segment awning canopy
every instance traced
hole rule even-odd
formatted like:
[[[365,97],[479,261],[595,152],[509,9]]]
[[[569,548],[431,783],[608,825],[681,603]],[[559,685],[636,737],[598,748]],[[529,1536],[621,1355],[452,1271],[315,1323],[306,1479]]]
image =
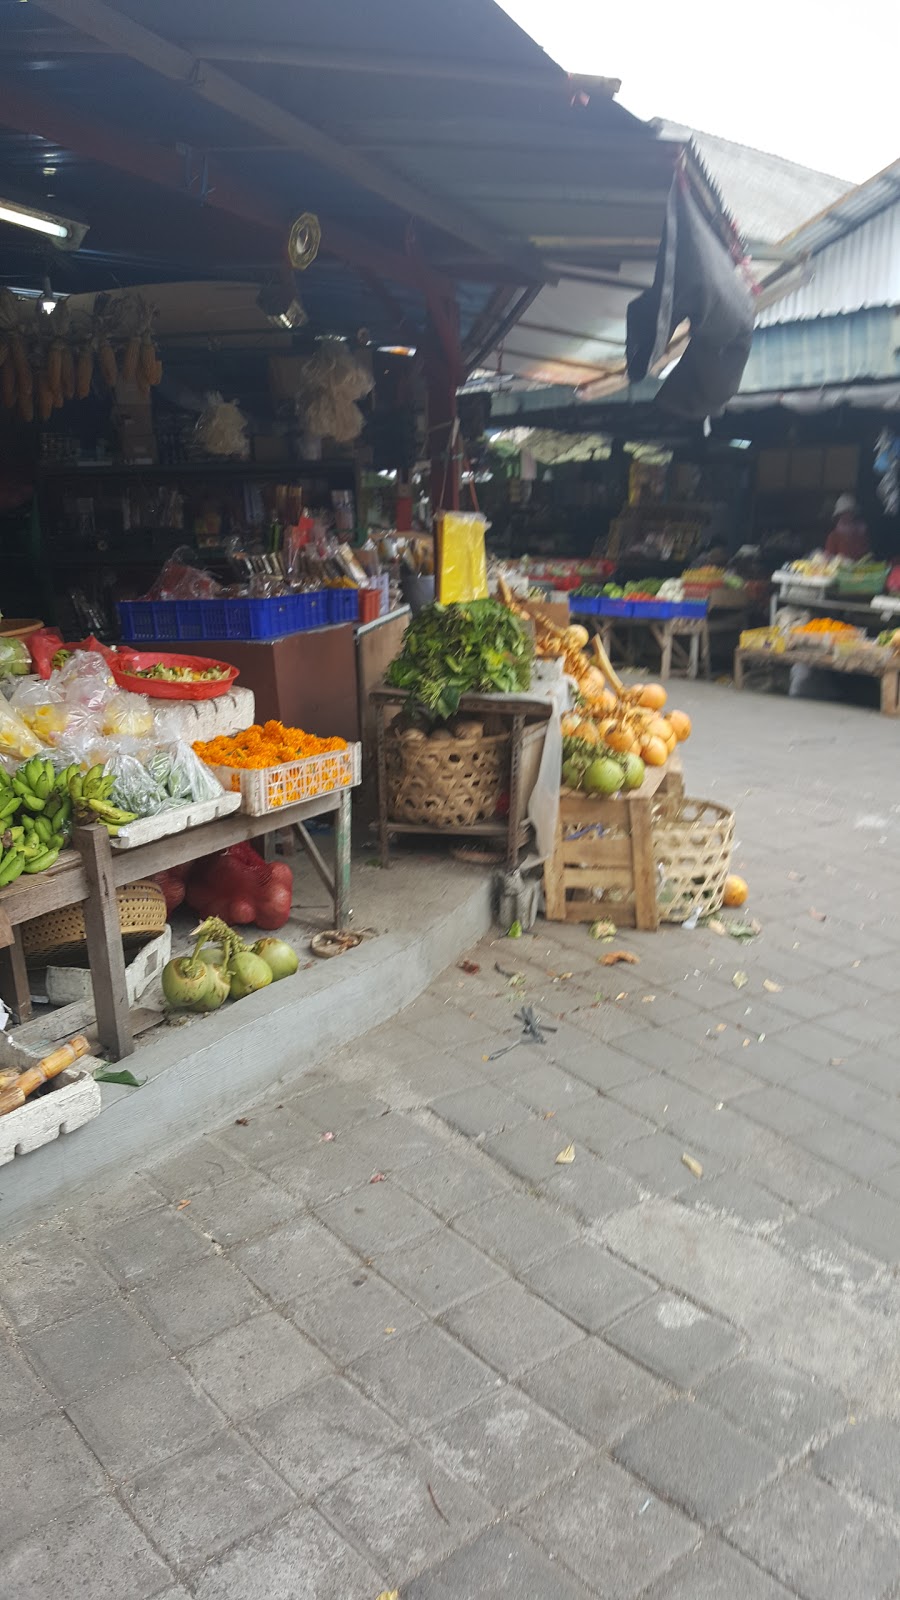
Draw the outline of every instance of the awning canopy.
[[[39,0],[27,6],[0,0],[3,47],[0,97],[0,194],[84,219],[90,230],[80,251],[65,256],[0,223],[0,281],[28,286],[49,269],[54,289],[65,292],[186,278],[264,280],[278,271],[292,219],[313,211],[322,222],[321,254],[301,279],[302,300],[315,326],[350,333],[364,326],[378,343],[413,343],[436,308],[461,335],[464,370],[502,350],[507,369],[564,374],[568,382],[603,380],[622,365],[626,305],[652,280],[672,179],[684,146],[665,142],[614,102],[608,81],[572,79],[490,0],[385,0],[366,8],[351,0],[311,0],[301,7],[282,0],[155,0]],[[688,174],[711,225],[727,241],[730,228],[701,175]]]

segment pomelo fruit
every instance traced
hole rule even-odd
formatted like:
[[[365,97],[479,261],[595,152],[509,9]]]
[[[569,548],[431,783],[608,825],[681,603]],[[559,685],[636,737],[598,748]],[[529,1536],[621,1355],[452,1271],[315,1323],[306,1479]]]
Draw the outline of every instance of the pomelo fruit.
[[[591,794],[611,795],[617,792],[623,785],[623,770],[620,764],[610,757],[599,757],[591,763],[584,775],[583,784],[585,791]]]
[[[623,758],[623,767],[624,777],[622,787],[627,790],[634,790],[640,788],[644,780],[645,774],[645,766],[640,756],[630,753],[626,753]]]

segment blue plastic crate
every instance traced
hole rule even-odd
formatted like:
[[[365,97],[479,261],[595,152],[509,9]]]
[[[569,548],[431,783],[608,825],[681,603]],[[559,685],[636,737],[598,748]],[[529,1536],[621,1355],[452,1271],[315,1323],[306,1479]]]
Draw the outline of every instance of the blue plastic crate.
[[[631,618],[634,612],[634,603],[628,600],[620,599],[611,599],[603,598],[599,604],[599,614],[606,616],[614,616],[624,618]]]
[[[153,606],[152,602],[135,601],[133,602],[119,602],[117,607],[122,635],[126,641],[136,643],[155,640],[156,635],[153,617]]]
[[[577,614],[595,615],[600,614],[602,601],[601,597],[580,595],[576,592],[570,595],[570,610]]]
[[[358,620],[359,602],[359,593],[357,589],[330,589],[325,591],[327,606],[327,620],[330,625],[349,622]]]
[[[678,605],[674,602],[661,602],[656,600],[644,602],[636,601],[632,602],[633,610],[633,619],[638,620],[670,620],[678,615]]]
[[[675,616],[690,618],[703,618],[707,615],[708,607],[708,602],[704,600],[688,600],[675,603]]]
[[[209,599],[161,602],[155,601],[120,602],[118,609],[123,639],[135,643],[162,641],[271,640],[291,633],[323,626],[330,620],[326,592],[261,598]],[[351,620],[357,613],[358,599],[356,591],[333,591],[345,602],[336,620]]]

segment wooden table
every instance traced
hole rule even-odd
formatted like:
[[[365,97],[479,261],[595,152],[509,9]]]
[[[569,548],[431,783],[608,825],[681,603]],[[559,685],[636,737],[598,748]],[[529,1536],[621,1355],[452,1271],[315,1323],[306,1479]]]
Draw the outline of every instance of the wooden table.
[[[406,704],[408,697],[405,691],[382,686],[372,691],[370,698],[377,714],[376,733],[380,857],[383,868],[390,865],[390,840],[393,835],[404,834],[439,837],[460,836],[504,840],[506,847],[506,866],[510,871],[517,866],[520,853],[528,841],[530,825],[524,816],[529,795],[524,770],[527,755],[533,751],[539,757],[545,731],[544,725],[555,712],[551,700],[530,695],[465,695],[460,699],[459,713],[481,717],[499,717],[510,723],[510,745],[509,813],[507,819],[493,819],[464,826],[444,826],[396,821],[388,816],[385,711]],[[532,777],[536,777],[537,762]]]
[[[789,668],[795,665],[803,665],[817,670],[845,674],[870,676],[880,680],[880,707],[882,714],[892,717],[900,716],[900,659],[896,654],[884,662],[874,661],[867,663],[862,656],[842,658],[827,651],[801,646],[791,646],[783,651],[737,648],[734,658],[734,688],[741,691],[745,686],[748,675],[759,669],[777,666]]]
[[[671,677],[673,666],[692,680],[698,677],[701,667],[706,678],[710,678],[710,628],[708,618],[679,617],[667,619],[602,617],[597,620],[600,635],[608,656],[633,664],[634,651],[631,647],[631,632],[636,628],[646,629],[660,650],[659,678],[662,682]],[[623,629],[630,631],[627,643],[620,646],[620,635]]]
[[[104,827],[76,828],[73,838],[74,849],[63,851],[54,867],[39,875],[23,876],[0,893],[0,988],[22,1022],[31,1015],[29,982],[18,927],[37,916],[81,902],[84,906],[88,963],[91,973],[99,1038],[106,1052],[115,1060],[131,1054],[134,1048],[126,986],[125,965],[115,889],[244,841],[271,836],[280,829],[294,828],[313,866],[333,895],[335,928],[343,928],[349,915],[351,789],[343,789],[256,818],[240,812],[129,850],[113,850]],[[329,870],[305,826],[310,820],[335,813],[335,870]]]

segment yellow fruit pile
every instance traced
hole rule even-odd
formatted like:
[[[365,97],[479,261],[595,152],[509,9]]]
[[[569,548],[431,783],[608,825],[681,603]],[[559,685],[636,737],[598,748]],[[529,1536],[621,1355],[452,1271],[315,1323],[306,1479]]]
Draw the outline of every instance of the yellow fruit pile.
[[[673,710],[664,718],[661,713],[668,696],[659,683],[626,687],[616,674],[598,637],[590,641],[595,660],[590,662],[583,650],[590,640],[586,629],[577,624],[561,630],[536,610],[521,607],[501,579],[498,596],[511,609],[534,625],[537,654],[542,657],[562,657],[566,674],[576,681],[584,710],[568,713],[563,719],[562,734],[620,753],[634,753],[650,766],[662,767],[678,743],[690,737],[692,723],[686,713]]]

